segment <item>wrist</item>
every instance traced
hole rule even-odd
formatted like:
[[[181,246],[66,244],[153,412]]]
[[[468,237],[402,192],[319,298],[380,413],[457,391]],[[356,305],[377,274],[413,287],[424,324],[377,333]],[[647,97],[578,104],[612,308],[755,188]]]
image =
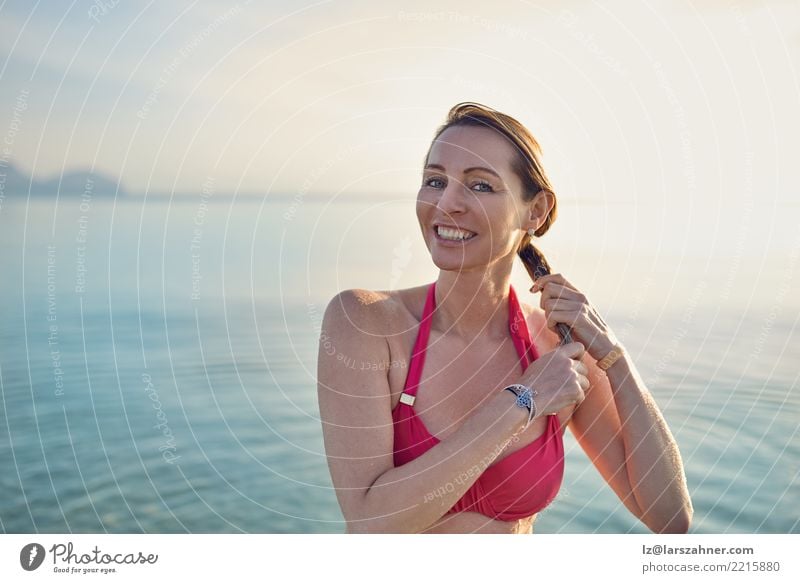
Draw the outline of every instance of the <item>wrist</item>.
[[[501,419],[504,427],[510,427],[511,432],[510,435],[515,434],[525,428],[530,413],[527,409],[519,407],[516,403],[516,396],[510,391],[502,389],[495,394],[495,400],[494,419]]]
[[[604,353],[597,361],[597,367],[606,372],[612,367],[621,360],[622,360],[625,353],[625,349],[618,341],[614,341],[612,345],[604,351]]]
[[[528,413],[525,426],[522,428],[525,429],[537,415],[537,405],[534,399],[538,392],[530,386],[518,383],[504,387],[503,391],[515,395],[515,405],[520,409]]]

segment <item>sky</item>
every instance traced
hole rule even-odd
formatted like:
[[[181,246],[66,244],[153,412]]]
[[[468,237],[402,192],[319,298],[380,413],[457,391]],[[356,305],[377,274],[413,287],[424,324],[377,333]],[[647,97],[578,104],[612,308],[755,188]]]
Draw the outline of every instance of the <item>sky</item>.
[[[800,3],[792,1],[702,1],[589,2],[577,1],[417,2],[387,3],[344,1],[207,2],[53,1],[0,3],[0,127],[7,160],[40,179],[77,167],[89,167],[120,178],[127,191],[195,193],[211,183],[216,191],[297,196],[359,195],[389,199],[416,195],[422,160],[434,130],[455,102],[479,101],[514,116],[532,130],[543,148],[545,168],[564,203],[650,205],[679,222],[689,213],[727,213],[731,220],[786,208],[795,213],[800,189],[800,72]]]

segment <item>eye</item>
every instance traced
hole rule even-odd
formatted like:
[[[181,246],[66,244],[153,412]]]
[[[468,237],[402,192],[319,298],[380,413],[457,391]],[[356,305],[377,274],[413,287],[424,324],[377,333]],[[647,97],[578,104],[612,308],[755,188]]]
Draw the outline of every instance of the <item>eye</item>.
[[[441,178],[437,177],[429,177],[423,181],[423,185],[435,188],[441,188],[444,186],[444,182]]]
[[[481,192],[494,192],[494,189],[492,187],[488,182],[484,181],[478,181],[473,184],[473,188],[478,187],[482,187],[483,189],[478,191]]]

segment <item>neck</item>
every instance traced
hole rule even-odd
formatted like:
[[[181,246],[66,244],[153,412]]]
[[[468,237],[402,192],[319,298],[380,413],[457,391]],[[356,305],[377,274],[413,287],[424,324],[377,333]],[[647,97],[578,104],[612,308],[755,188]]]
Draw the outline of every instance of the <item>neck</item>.
[[[510,281],[510,270],[502,273],[440,271],[435,290],[437,309],[435,319],[436,328],[449,336],[455,336],[471,341],[481,336],[496,338],[503,338],[508,336],[509,309],[508,296]]]

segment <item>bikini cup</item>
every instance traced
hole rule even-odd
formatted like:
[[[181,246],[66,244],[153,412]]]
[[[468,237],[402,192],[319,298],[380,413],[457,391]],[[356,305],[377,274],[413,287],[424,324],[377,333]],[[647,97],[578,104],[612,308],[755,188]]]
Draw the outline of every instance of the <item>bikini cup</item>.
[[[474,510],[502,520],[508,520],[534,514],[552,501],[560,487],[563,476],[563,445],[561,424],[557,415],[551,415],[543,433],[529,444],[495,461],[485,469],[465,494],[448,512]],[[435,308],[435,282],[430,288],[414,348],[405,387],[398,404],[392,411],[394,426],[394,466],[399,466],[409,462],[440,442],[438,438],[431,434],[413,407],[423,368],[433,312]],[[532,340],[512,286],[509,291],[509,327],[523,370],[539,355]]]

